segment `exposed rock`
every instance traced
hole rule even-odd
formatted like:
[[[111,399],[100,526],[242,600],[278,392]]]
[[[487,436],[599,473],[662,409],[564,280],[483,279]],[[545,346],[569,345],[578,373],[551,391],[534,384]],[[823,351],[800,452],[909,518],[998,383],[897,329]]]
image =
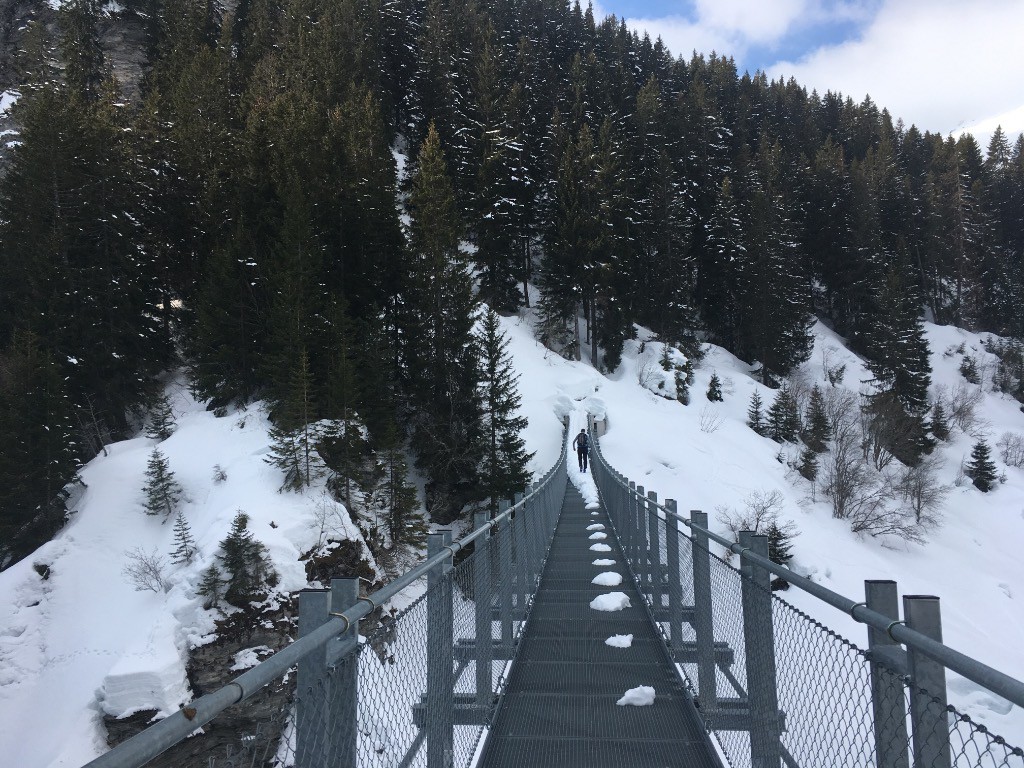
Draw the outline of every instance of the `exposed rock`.
[[[251,754],[255,748],[261,755],[268,746],[271,752],[275,750],[290,704],[295,682],[293,674],[262,689],[240,706],[231,707],[205,726],[201,735],[186,739],[147,764],[150,768],[208,768],[211,757],[219,761],[232,754]],[[275,652],[288,644],[295,630],[294,604],[290,601],[272,611],[260,613],[254,610],[236,613],[218,622],[216,641],[192,650],[188,672],[190,684],[195,698],[217,690],[242,672],[231,669],[239,651],[260,646]],[[111,717],[104,718],[110,746],[114,746],[148,727],[156,713],[149,711],[118,720]]]

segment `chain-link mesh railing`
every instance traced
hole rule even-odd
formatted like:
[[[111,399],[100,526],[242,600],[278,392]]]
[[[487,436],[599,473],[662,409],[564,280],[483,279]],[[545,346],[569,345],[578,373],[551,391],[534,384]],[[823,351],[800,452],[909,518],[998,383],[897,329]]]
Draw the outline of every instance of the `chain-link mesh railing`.
[[[294,693],[258,730],[241,736],[245,748],[224,755],[211,765],[313,768],[344,766],[367,768],[449,768],[471,764],[485,727],[491,721],[526,622],[566,489],[565,446],[558,462],[539,484],[492,519],[486,512],[477,514],[473,532],[453,544],[450,531],[429,534],[427,561],[376,593],[360,597],[358,579],[334,579],[329,590],[308,590],[299,594],[299,640],[217,691],[196,701],[90,763],[87,768],[136,768],[200,729],[227,707],[259,700],[267,684],[294,683]],[[359,633],[359,621],[373,614],[396,594],[426,580],[426,588],[397,615],[381,617],[364,637]]]
[[[620,475],[607,463],[596,440],[593,473],[637,584],[690,690],[707,729],[713,734],[724,759],[734,768],[836,768],[843,766],[890,768],[1024,768],[1024,753],[945,703],[946,666],[1024,707],[1024,685],[940,644],[937,598],[904,597],[904,621],[900,621],[894,582],[867,582],[867,602],[854,603],[767,560],[767,538],[745,531],[735,543],[709,532],[707,515],[692,511],[688,520],[678,515],[672,499],[660,505],[655,494]],[[869,650],[861,649],[771,592],[770,578],[775,574],[869,625]],[[711,550],[712,541],[725,547],[724,559]]]

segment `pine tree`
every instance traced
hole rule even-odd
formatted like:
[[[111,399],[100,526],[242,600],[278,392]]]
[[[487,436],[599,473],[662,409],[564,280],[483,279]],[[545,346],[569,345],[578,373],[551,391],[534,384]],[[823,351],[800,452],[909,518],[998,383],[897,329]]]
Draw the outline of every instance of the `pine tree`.
[[[178,511],[174,527],[174,538],[175,548],[171,554],[172,562],[178,564],[190,564],[198,551],[188,523],[182,512]]]
[[[483,492],[489,500],[492,515],[497,513],[499,499],[509,499],[525,488],[530,478],[527,466],[533,454],[528,454],[521,434],[527,425],[527,419],[519,413],[521,399],[517,389],[517,379],[508,350],[508,342],[500,327],[498,315],[492,310],[487,310],[481,320],[477,338],[481,356],[481,394],[483,425],[483,438],[479,473]]]
[[[763,402],[757,390],[755,390],[752,395],[748,408],[747,417],[747,425],[754,431],[759,434],[765,434],[766,429],[765,416],[763,409]]]
[[[218,557],[221,566],[228,575],[226,582],[225,599],[232,605],[242,607],[265,593],[266,588],[275,586],[277,582],[277,575],[270,562],[264,545],[256,539],[248,528],[249,517],[239,509],[234,519],[228,536],[221,542]]]
[[[307,353],[303,348],[299,353],[298,365],[291,373],[285,400],[281,402],[273,414],[273,424],[270,430],[271,450],[267,462],[281,470],[284,475],[282,489],[299,490],[309,485],[316,477],[320,468],[315,448],[319,437],[319,430],[315,420],[315,406],[313,402],[313,386]]]
[[[212,563],[209,567],[204,570],[202,579],[197,588],[197,594],[207,598],[206,605],[207,608],[218,608],[223,595],[224,581],[216,564]]]
[[[811,392],[805,418],[805,427],[803,435],[804,442],[815,452],[820,453],[824,451],[831,434],[831,429],[825,407],[824,397],[819,387],[815,385]]]
[[[43,348],[36,334],[18,331],[14,333],[8,348],[0,351],[0,432],[4,437],[4,446],[0,454],[0,564],[10,557],[26,556],[53,535],[65,520],[66,487],[73,481],[79,464],[79,439],[64,378],[52,352]]]
[[[163,514],[166,518],[176,511],[179,502],[182,494],[182,490],[170,468],[167,458],[162,454],[158,448],[154,448],[147,463],[146,478],[146,483],[143,489],[146,495],[145,507],[147,514],[154,515]]]
[[[409,199],[413,220],[410,236],[411,262],[403,292],[403,304],[400,310],[402,378],[410,409],[411,438],[418,465],[427,477],[426,496],[427,508],[435,521],[444,524],[456,518],[468,504],[482,498],[476,470],[480,435],[479,368],[473,325],[477,310],[467,266],[458,246],[461,228],[455,198],[437,131],[430,129],[419,154],[418,170]]]
[[[972,447],[971,459],[964,473],[972,479],[974,485],[983,492],[991,491],[998,480],[997,467],[991,459],[991,450],[983,438]]]
[[[721,383],[716,373],[712,373],[707,392],[707,400],[714,402],[719,402],[723,401],[723,396],[721,388]]]
[[[792,543],[795,533],[795,527],[790,522],[780,527],[776,521],[772,520],[767,531],[769,555],[769,560],[787,568],[794,555],[791,553]],[[788,583],[781,577],[776,577],[771,580],[771,590],[776,591],[788,589]]]
[[[800,430],[800,423],[797,403],[787,387],[783,387],[779,392],[768,412],[766,425],[767,435],[778,442],[793,442]]]
[[[676,399],[684,405],[689,405],[691,401],[691,397],[688,382],[688,377],[684,366],[676,365],[674,373],[674,380],[676,391]]]
[[[392,424],[379,438],[377,448],[379,472],[368,495],[367,512],[373,515],[374,527],[373,536],[391,552],[405,546],[415,548],[421,546],[427,533],[426,522],[418,509],[418,501],[415,488],[408,483],[406,464],[396,427]],[[386,543],[383,536],[386,532]]]
[[[165,395],[161,395],[156,398],[150,414],[150,422],[146,434],[147,438],[164,441],[172,435],[176,425],[169,401]]]
[[[938,440],[945,441],[949,439],[950,434],[950,430],[948,422],[946,418],[944,408],[941,402],[936,402],[933,408],[930,426],[931,434]]]
[[[810,446],[805,446],[801,452],[797,469],[800,475],[813,483],[817,479],[819,468],[818,460],[816,451]]]

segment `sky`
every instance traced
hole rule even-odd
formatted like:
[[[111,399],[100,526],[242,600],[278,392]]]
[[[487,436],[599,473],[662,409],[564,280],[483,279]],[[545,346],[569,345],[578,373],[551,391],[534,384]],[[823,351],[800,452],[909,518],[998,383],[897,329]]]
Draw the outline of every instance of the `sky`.
[[[630,27],[661,37],[673,54],[716,53],[734,57],[739,72],[763,70],[771,79],[792,77],[809,89],[838,91],[860,103],[866,95],[905,124],[944,134],[968,131],[978,139],[984,149],[997,124],[1014,140],[1024,129],[1024,20],[1024,0],[602,0],[594,6],[598,18],[611,13],[626,19]]]

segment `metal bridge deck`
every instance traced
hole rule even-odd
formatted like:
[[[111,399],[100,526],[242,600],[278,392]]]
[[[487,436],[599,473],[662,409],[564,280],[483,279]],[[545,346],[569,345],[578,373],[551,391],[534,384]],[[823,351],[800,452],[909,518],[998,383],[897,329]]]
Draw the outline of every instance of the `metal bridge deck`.
[[[520,650],[479,763],[484,768],[645,767],[718,768],[720,764],[633,582],[605,509],[587,510],[577,488],[570,484]],[[629,688],[652,685],[657,695],[651,706],[619,706],[615,703]],[[592,609],[589,603],[597,596],[615,591],[627,594],[631,607],[609,613]],[[610,552],[592,552],[589,525],[603,523]],[[612,570],[622,575],[622,585],[609,587],[591,584],[595,575]],[[630,648],[611,647],[604,642],[613,635],[633,634]],[[615,566],[593,566],[595,559],[614,559]]]

